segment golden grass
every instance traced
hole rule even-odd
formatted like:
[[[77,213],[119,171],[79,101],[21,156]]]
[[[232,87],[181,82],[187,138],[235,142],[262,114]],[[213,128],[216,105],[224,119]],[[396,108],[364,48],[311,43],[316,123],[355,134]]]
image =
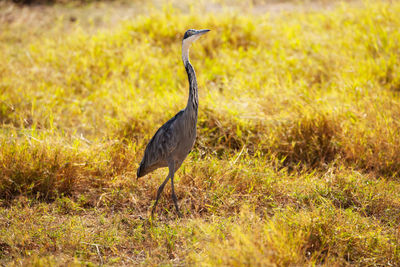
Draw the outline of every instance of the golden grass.
[[[24,8],[2,3],[0,21],[0,264],[47,266],[49,265],[203,265],[210,266],[253,266],[323,265],[323,266],[342,266],[400,265],[400,80],[399,71],[400,27],[400,4],[396,1],[330,5],[330,9],[302,9],[272,14],[255,13],[251,6],[247,8],[234,1],[222,3],[222,7],[210,12],[204,2],[179,9],[175,3],[162,7],[147,7],[146,12],[114,24],[114,19],[92,22],[89,15],[97,6],[75,6],[70,12],[62,6],[46,7],[45,12],[58,14],[28,26],[19,19],[6,20],[14,13],[25,14]],[[154,221],[147,219],[158,186],[166,175],[166,170],[159,170],[137,181],[135,173],[146,144],[158,127],[186,104],[187,79],[179,54],[182,35],[187,28],[208,28],[213,30],[191,48],[191,60],[199,77],[200,109],[199,108],[198,137],[195,148],[177,173],[176,192],[184,215],[183,219],[177,219],[167,186]],[[230,9],[224,9],[223,4],[232,4]]]

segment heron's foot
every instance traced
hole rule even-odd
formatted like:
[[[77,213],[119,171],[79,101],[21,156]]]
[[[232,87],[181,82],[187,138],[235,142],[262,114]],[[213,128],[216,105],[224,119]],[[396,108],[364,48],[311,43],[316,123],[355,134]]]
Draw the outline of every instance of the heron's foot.
[[[172,196],[172,200],[173,199],[176,210],[177,213],[180,218],[182,218],[182,215],[179,209],[178,203],[177,202],[177,198],[175,194],[173,192]]]
[[[179,209],[177,202],[174,201],[175,206],[176,210],[177,213],[179,218],[182,218],[182,214]]]
[[[156,209],[156,205],[153,205],[151,212],[151,216],[152,220],[154,217],[154,213]]]
[[[182,215],[180,211],[178,209],[177,211],[178,217],[181,218],[182,218]]]
[[[151,214],[150,217],[152,221],[154,218],[154,213],[156,209],[154,206],[151,211]],[[182,218],[183,217],[182,214],[176,206],[176,211],[178,215],[179,218]]]

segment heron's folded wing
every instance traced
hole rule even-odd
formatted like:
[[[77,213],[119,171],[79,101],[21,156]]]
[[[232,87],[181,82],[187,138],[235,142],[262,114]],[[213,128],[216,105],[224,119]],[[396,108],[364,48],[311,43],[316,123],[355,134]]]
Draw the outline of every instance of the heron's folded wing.
[[[180,111],[172,118],[159,128],[153,137],[148,144],[146,148],[144,157],[143,162],[148,166],[156,164],[160,161],[165,160],[176,147],[179,141],[176,133],[175,123],[182,115],[184,111]]]

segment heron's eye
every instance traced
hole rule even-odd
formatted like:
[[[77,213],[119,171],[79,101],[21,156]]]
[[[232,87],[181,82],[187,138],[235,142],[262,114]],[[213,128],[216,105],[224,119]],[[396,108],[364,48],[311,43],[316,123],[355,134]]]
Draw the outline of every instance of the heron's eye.
[[[190,29],[189,31],[188,29],[184,36],[184,39],[190,37],[195,34],[195,30]]]

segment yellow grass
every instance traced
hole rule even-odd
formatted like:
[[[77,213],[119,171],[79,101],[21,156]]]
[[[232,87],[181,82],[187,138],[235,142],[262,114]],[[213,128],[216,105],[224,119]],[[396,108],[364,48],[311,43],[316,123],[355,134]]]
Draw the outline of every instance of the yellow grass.
[[[172,2],[166,5],[122,2],[97,4],[20,7],[10,3],[0,4],[0,181],[0,263],[6,265],[95,265],[282,266],[400,265],[400,97],[400,16],[400,3],[373,1],[345,3],[286,3],[282,11],[275,11],[276,4],[218,1],[207,3],[201,1],[195,4]],[[187,28],[208,28],[213,30],[193,45],[190,55],[197,74],[200,99],[198,137],[195,147],[177,174],[176,191],[184,216],[179,220],[175,214],[168,185],[160,201],[156,218],[151,222],[148,215],[158,187],[168,172],[160,169],[138,181],[135,174],[146,144],[158,127],[185,106],[188,90],[187,77],[181,62],[180,47],[183,34]]]

